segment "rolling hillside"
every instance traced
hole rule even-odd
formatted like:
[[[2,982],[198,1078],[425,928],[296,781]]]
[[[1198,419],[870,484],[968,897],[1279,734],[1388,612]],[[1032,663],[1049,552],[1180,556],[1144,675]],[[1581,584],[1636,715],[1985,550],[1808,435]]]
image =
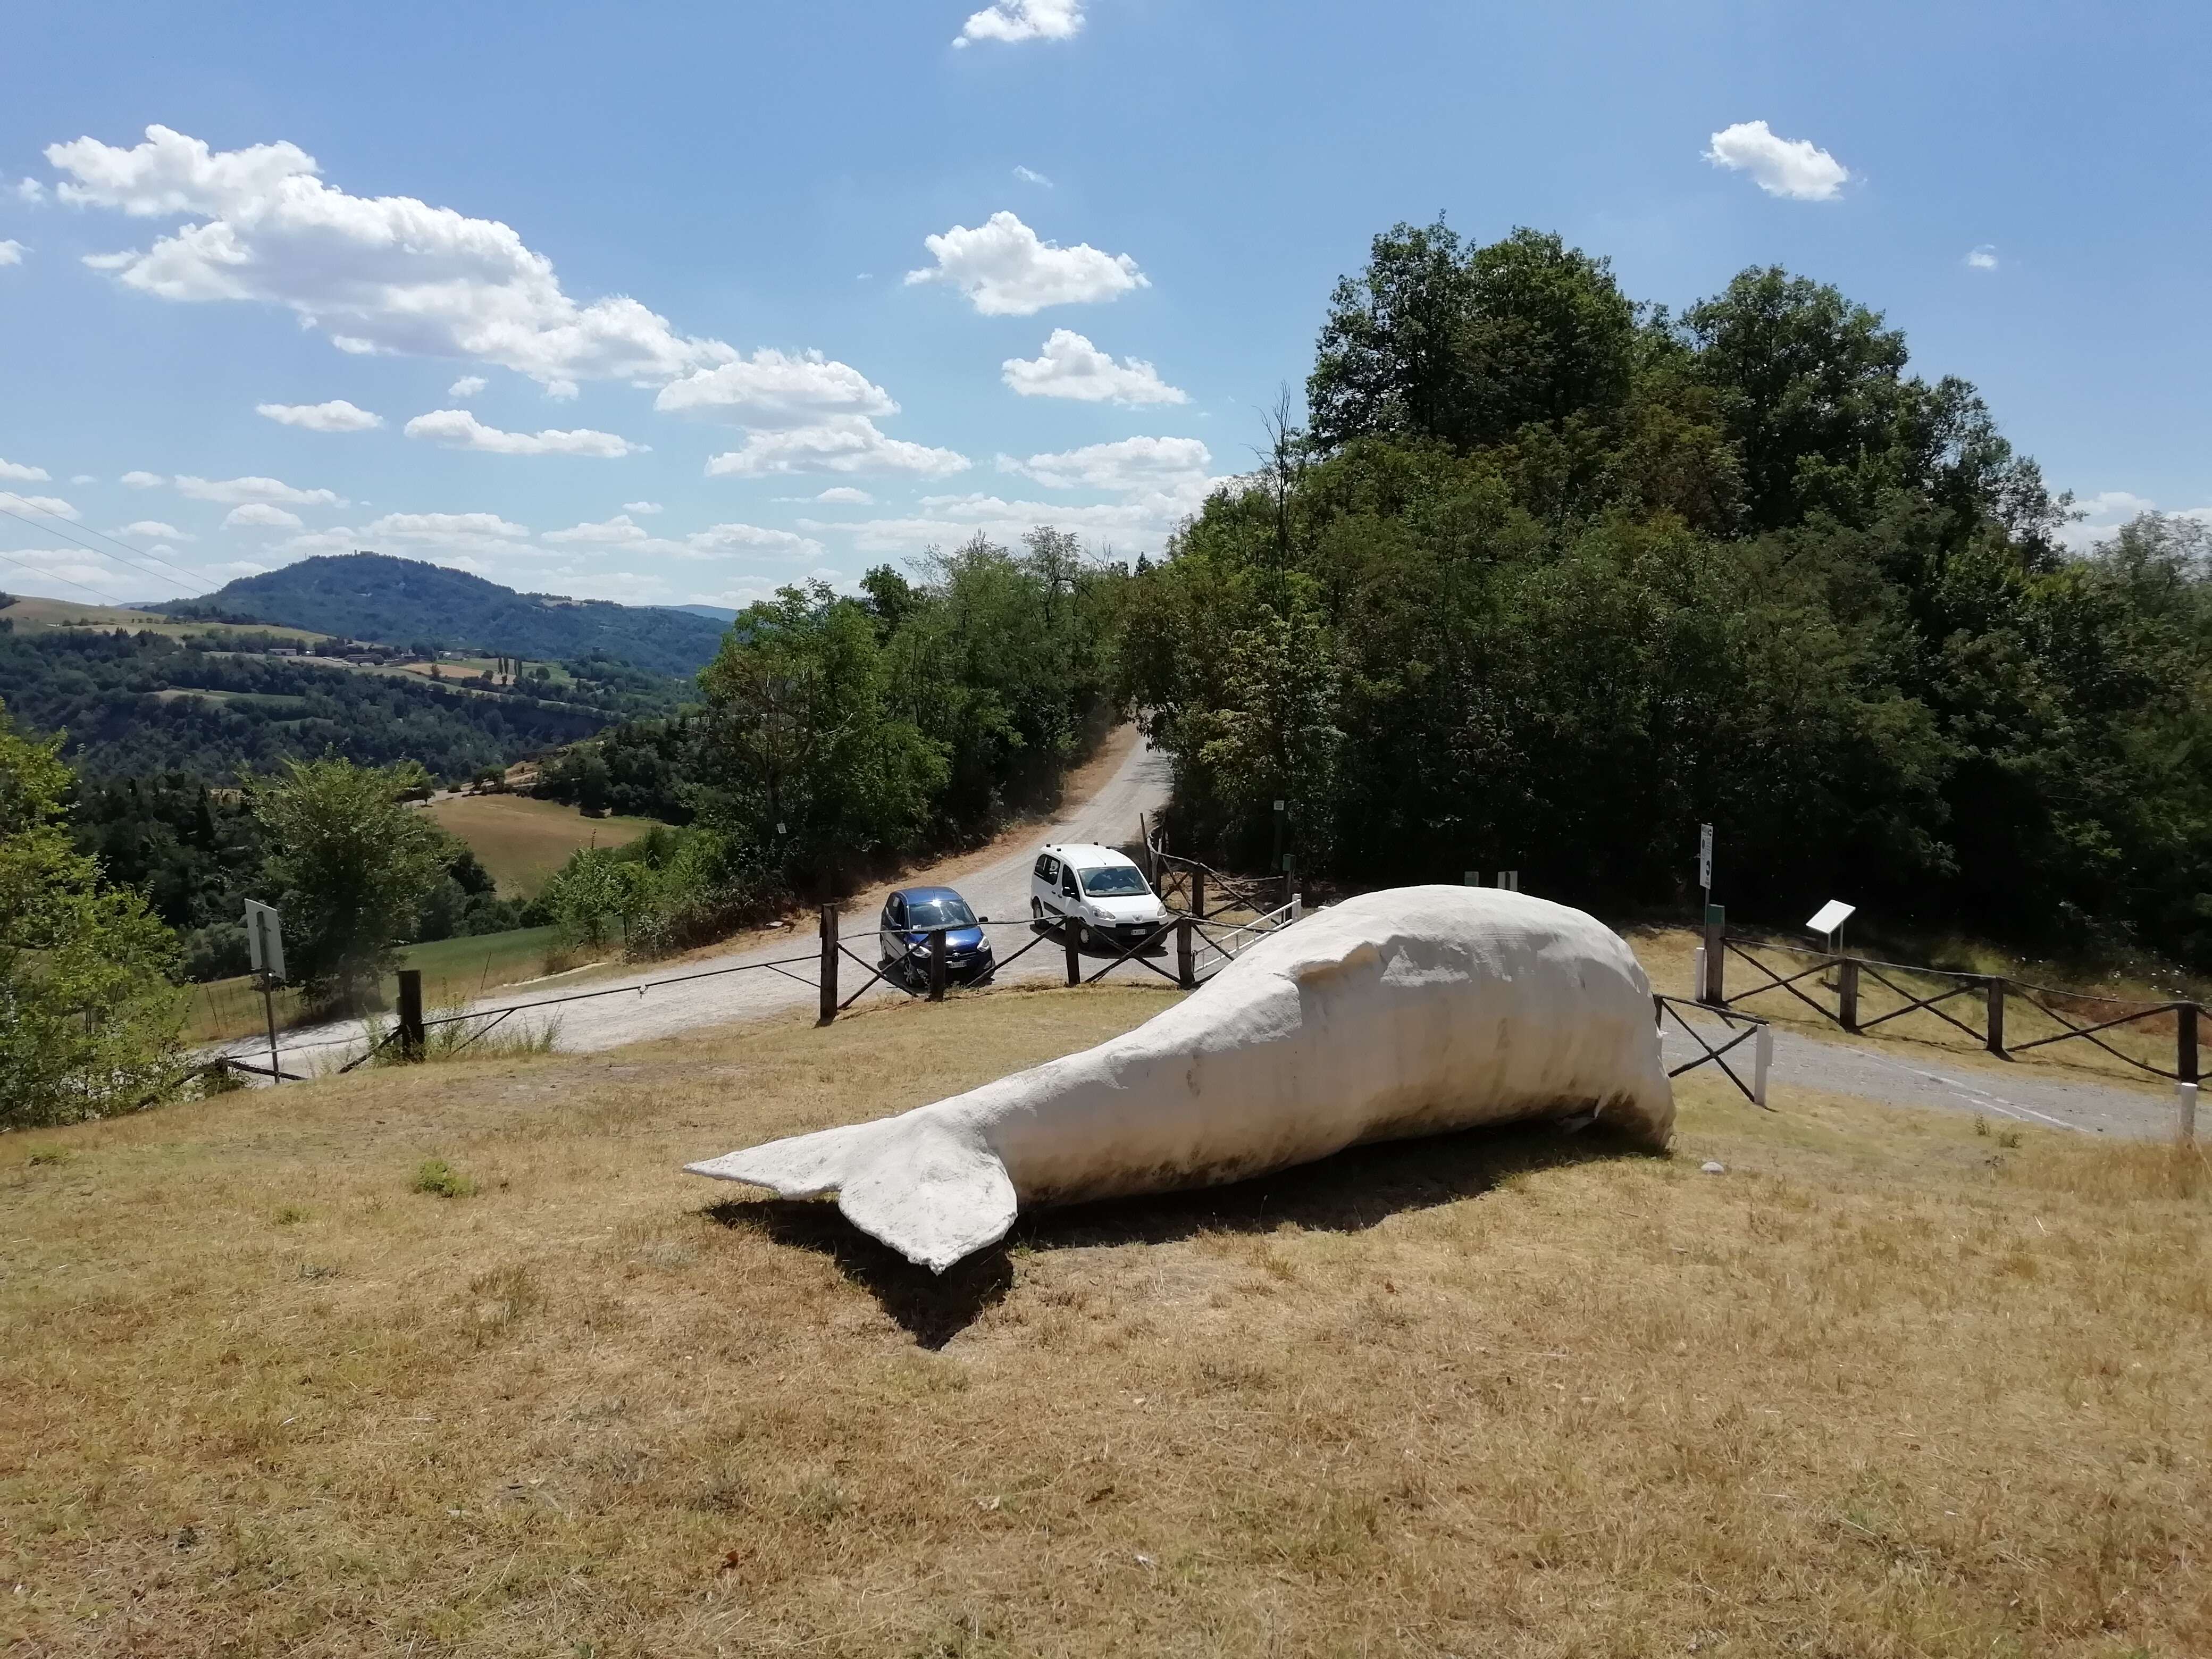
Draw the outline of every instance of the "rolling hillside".
[[[599,653],[652,673],[688,678],[714,657],[725,629],[720,620],[676,608],[641,607],[520,592],[460,571],[372,552],[313,558],[228,584],[210,596],[149,606],[171,617],[262,622],[388,643],[430,645],[444,650],[470,646],[534,659],[559,661]]]

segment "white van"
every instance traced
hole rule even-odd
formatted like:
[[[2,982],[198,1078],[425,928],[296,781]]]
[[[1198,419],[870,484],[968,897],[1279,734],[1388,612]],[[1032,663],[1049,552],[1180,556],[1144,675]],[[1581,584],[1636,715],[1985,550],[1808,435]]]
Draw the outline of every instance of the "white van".
[[[1033,862],[1031,908],[1033,921],[1074,927],[1079,945],[1110,944],[1125,950],[1138,944],[1164,924],[1170,913],[1151,888],[1139,867],[1126,855],[1100,844],[1047,844]]]

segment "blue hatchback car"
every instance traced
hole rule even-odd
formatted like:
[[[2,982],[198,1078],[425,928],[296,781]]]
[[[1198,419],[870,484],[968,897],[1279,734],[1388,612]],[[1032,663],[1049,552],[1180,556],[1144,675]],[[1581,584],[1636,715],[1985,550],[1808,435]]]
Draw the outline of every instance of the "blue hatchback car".
[[[932,934],[940,929],[945,931],[948,983],[972,985],[988,981],[995,966],[993,951],[972,908],[957,890],[948,887],[931,886],[897,890],[888,896],[879,921],[879,956],[885,975],[916,987],[927,982]]]

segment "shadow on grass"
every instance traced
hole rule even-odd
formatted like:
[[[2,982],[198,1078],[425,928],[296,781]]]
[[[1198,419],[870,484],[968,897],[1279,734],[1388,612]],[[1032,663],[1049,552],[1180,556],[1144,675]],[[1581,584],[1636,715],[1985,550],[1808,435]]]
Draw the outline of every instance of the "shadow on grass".
[[[701,1213],[720,1224],[757,1232],[776,1242],[827,1255],[926,1349],[939,1349],[1012,1290],[1016,1252],[1168,1243],[1206,1232],[1263,1233],[1287,1225],[1304,1231],[1358,1232],[1399,1214],[1474,1198],[1523,1173],[1624,1158],[1661,1156],[1598,1127],[1576,1135],[1552,1123],[1531,1123],[1354,1147],[1322,1160],[1230,1185],[1025,1212],[1005,1240],[935,1276],[857,1229],[829,1200],[736,1200],[708,1206]]]

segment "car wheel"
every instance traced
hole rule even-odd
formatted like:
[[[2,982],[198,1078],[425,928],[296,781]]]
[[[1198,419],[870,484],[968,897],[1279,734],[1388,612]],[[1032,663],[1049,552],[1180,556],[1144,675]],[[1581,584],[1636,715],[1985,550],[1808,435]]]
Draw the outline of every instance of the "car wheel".
[[[1042,917],[1042,908],[1040,901],[1033,896],[1030,904],[1033,925],[1041,921]]]
[[[1090,948],[1095,941],[1095,936],[1086,924],[1077,922],[1076,927],[1077,940],[1079,948],[1085,949]]]

